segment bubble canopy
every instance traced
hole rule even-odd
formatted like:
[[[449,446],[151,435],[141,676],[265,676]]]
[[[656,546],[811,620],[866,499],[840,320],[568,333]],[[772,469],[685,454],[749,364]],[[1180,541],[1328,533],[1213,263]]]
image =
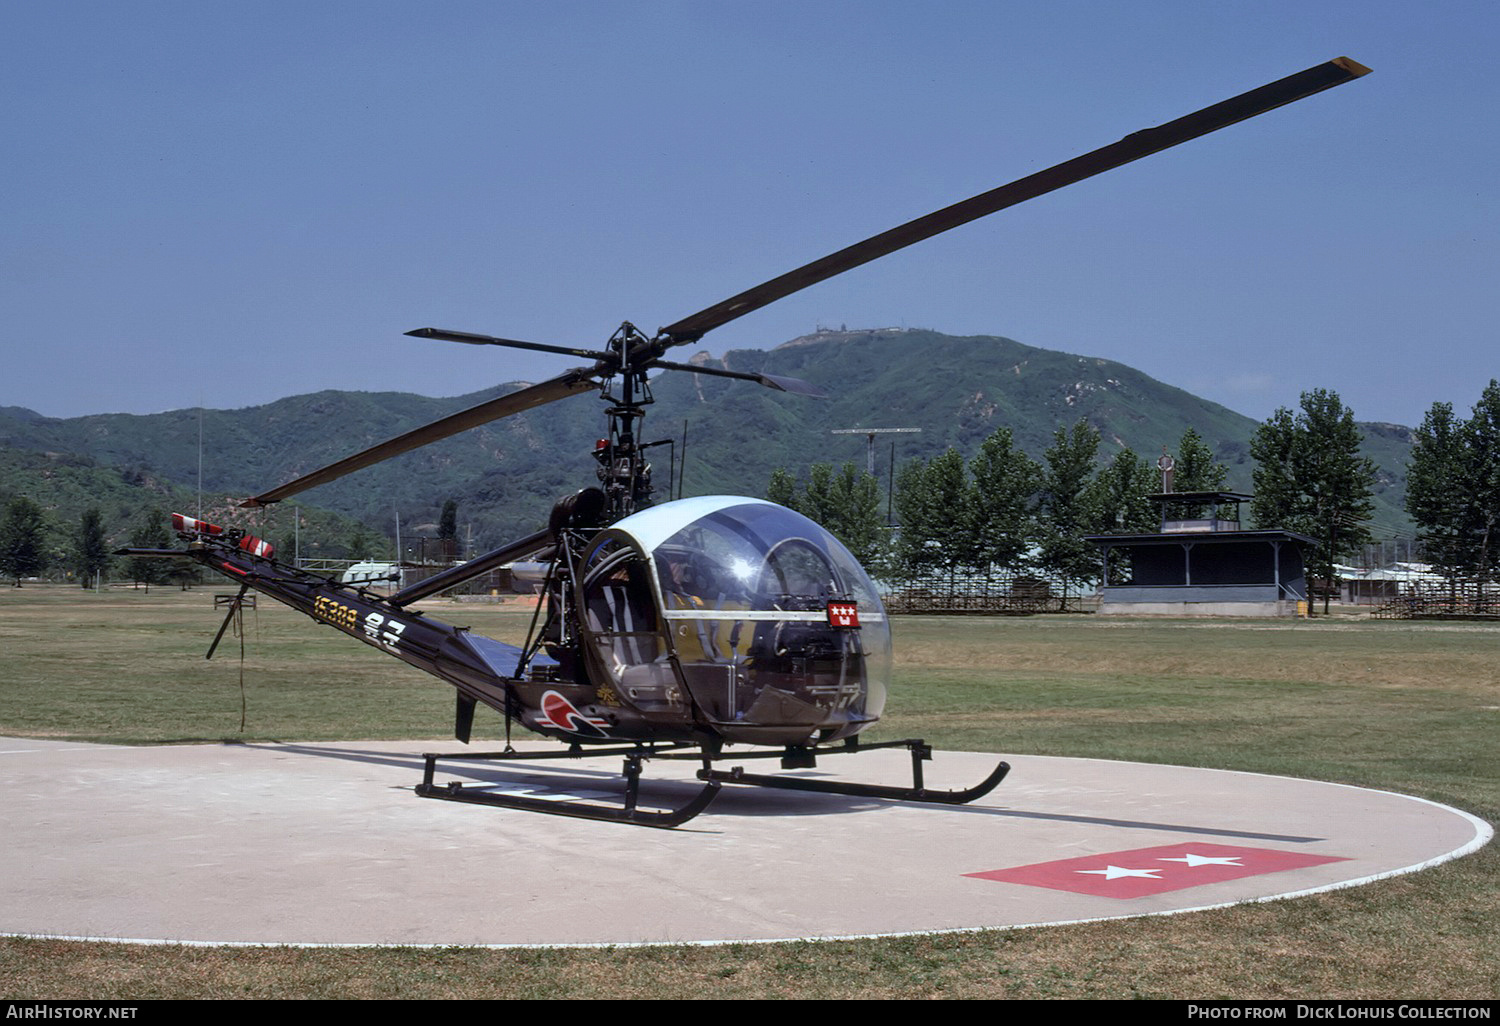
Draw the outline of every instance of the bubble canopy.
[[[595,667],[608,674],[625,699],[650,697],[636,682],[662,677],[642,667],[670,665],[701,715],[731,742],[796,744],[850,737],[880,717],[892,669],[889,626],[877,591],[859,563],[834,536],[809,519],[775,503],[735,496],[705,496],[665,503],[626,517],[595,538],[585,559],[583,598],[594,636]],[[617,629],[625,601],[606,594],[611,587],[635,592],[630,630]],[[657,616],[642,616],[645,587]]]

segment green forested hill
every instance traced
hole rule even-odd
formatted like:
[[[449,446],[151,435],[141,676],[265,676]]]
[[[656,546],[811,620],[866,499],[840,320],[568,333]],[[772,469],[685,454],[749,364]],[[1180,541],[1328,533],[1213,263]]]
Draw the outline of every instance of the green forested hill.
[[[868,426],[922,427],[923,433],[900,439],[897,457],[932,456],[952,445],[968,453],[999,426],[1010,426],[1019,445],[1037,457],[1051,443],[1054,430],[1085,418],[1101,431],[1105,460],[1126,444],[1143,456],[1175,444],[1189,424],[1219,448],[1221,458],[1235,465],[1247,461],[1247,442],[1253,421],[1118,363],[1043,350],[1000,337],[953,337],[919,329],[827,333],[797,339],[769,352],[731,352],[725,361],[729,367],[793,375],[814,382],[830,394],[828,401],[796,401],[757,389],[751,394],[729,382],[702,383],[703,396],[720,396],[718,409],[763,418],[770,429],[779,415],[792,418],[798,437],[784,439],[782,462],[792,467],[819,459],[863,459],[864,439],[828,435],[834,429]],[[658,392],[690,399],[691,383],[674,381]],[[705,403],[687,403],[701,414],[706,432],[713,417]],[[816,450],[811,458],[794,458],[808,446]]]
[[[49,513],[50,545],[54,552],[65,550],[69,533],[77,528],[80,513],[91,507],[99,508],[111,545],[126,544],[131,524],[146,508],[171,506],[188,500],[185,494],[164,480],[147,475],[137,476],[100,464],[90,457],[73,453],[28,450],[0,446],[0,504],[9,500],[13,495],[24,494],[38,502]]]
[[[1105,460],[1125,445],[1151,460],[1192,426],[1230,467],[1230,487],[1250,490],[1248,440],[1256,422],[1115,362],[1042,350],[997,336],[954,337],[923,330],[820,332],[769,350],[733,351],[720,362],[727,367],[801,377],[821,387],[831,398],[816,400],[711,377],[667,372],[653,379],[654,403],[645,437],[686,439],[685,493],[762,493],[775,466],[799,472],[812,463],[865,460],[865,438],[831,431],[859,427],[921,427],[922,434],[897,436],[896,460],[935,455],[952,444],[968,454],[997,427],[1010,426],[1019,445],[1039,458],[1057,428],[1085,418],[1101,431]],[[537,527],[556,496],[593,483],[592,440],[604,432],[603,402],[585,394],[474,430],[308,492],[299,502],[338,511],[389,535],[398,512],[406,532],[434,522],[444,500],[458,500],[462,535],[471,530],[475,547],[490,547]],[[247,409],[202,411],[204,490],[221,496],[253,494],[404,431],[519,387],[514,383],[444,400],[401,393],[318,392]],[[111,414],[56,420],[14,407],[0,409],[0,495],[25,492],[43,471],[35,454],[49,453],[54,472],[72,460],[125,487],[197,482],[200,410],[182,410],[147,416]],[[1386,537],[1409,531],[1400,508],[1409,432],[1394,425],[1367,425],[1368,452],[1383,469],[1375,534]],[[55,492],[56,515],[73,522],[81,494],[116,495],[114,482]],[[277,539],[289,534],[290,512],[283,509],[254,527]],[[667,448],[655,449],[659,490],[667,486]],[[879,442],[878,472],[885,477],[889,440]],[[108,501],[123,508],[131,501],[122,495]]]
[[[0,507],[17,495],[24,495],[41,504],[46,515],[47,545],[55,568],[69,567],[82,513],[90,508],[98,508],[110,548],[129,544],[135,528],[149,522],[166,529],[168,512],[182,512],[225,525],[233,524],[263,535],[288,553],[300,542],[303,554],[339,557],[360,526],[355,518],[317,508],[304,508],[300,531],[294,532],[289,519],[263,525],[250,521],[236,505],[239,497],[205,491],[201,501],[195,487],[186,487],[139,465],[124,468],[102,465],[89,456],[65,452],[29,450],[0,444]]]

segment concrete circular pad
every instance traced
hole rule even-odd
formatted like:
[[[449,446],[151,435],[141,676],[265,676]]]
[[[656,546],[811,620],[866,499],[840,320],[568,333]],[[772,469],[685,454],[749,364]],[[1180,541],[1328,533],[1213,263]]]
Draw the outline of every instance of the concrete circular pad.
[[[1431,865],[1481,847],[1493,832],[1474,816],[1421,799],[1339,785],[1234,772],[1065,758],[1013,756],[1010,778],[970,807],[923,806],[840,796],[726,786],[706,813],[677,830],[660,830],[415,798],[424,752],[460,750],[453,741],[121,747],[0,738],[4,866],[0,884],[0,933],[123,940],[271,944],[548,945],[791,939],[993,928],[1179,911],[1343,886]],[[619,757],[523,764],[439,763],[437,781],[459,778],[563,800],[621,793]],[[875,783],[910,784],[909,758],[903,749],[821,759],[813,773]],[[641,806],[679,805],[697,789],[693,763],[648,763]],[[939,752],[925,770],[928,788],[957,789],[978,781],[994,767],[994,755]],[[774,773],[774,761],[746,767]]]

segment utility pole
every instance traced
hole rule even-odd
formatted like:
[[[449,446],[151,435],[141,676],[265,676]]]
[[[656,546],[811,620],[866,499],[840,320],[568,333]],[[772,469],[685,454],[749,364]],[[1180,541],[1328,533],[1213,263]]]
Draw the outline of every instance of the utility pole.
[[[864,434],[867,439],[867,472],[875,476],[875,435],[880,434],[921,433],[922,428],[855,428],[851,429],[833,429],[831,434]]]
[[[922,428],[854,428],[852,429],[832,429],[831,434],[865,434],[867,441],[867,471],[873,478],[875,475],[875,440],[877,434],[891,434],[920,433]],[[894,475],[894,455],[895,439],[891,443],[890,471],[888,475],[887,520],[888,527],[892,522],[892,514]]]

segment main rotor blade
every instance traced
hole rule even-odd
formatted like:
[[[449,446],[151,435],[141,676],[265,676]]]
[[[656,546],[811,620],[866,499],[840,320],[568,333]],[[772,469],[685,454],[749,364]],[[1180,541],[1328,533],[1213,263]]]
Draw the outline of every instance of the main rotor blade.
[[[276,502],[302,491],[328,482],[352,472],[489,422],[595,388],[597,383],[589,369],[574,369],[554,378],[497,398],[423,426],[301,477],[241,503],[245,507],[257,507]]]
[[[400,590],[386,600],[393,606],[403,606],[459,585],[505,564],[533,554],[555,544],[555,538],[550,530],[543,530],[501,547]]]
[[[1346,57],[1338,58],[1156,127],[1136,132],[1117,142],[886,231],[782,275],[663,328],[660,334],[670,336],[672,345],[693,342],[711,330],[780,299],[853,268],[979,218],[1344,83],[1369,73],[1369,69]]]
[[[810,383],[798,378],[760,373],[734,371],[722,368],[676,363],[657,359],[650,364],[654,367],[752,381],[773,389],[818,398],[828,398],[827,394]]]
[[[598,360],[611,360],[611,354],[602,351],[558,346],[495,337],[472,333],[427,327],[405,332],[408,336],[443,340],[478,345],[493,345],[566,355]]]

